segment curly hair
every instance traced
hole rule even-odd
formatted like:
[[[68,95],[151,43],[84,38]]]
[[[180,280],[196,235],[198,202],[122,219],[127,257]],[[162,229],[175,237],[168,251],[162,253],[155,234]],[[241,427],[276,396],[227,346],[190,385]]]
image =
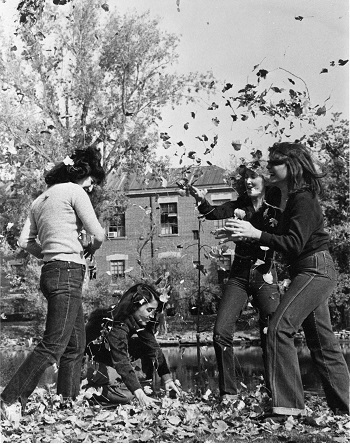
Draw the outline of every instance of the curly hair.
[[[269,162],[278,162],[286,164],[288,173],[287,179],[288,183],[288,189],[290,193],[298,192],[307,189],[315,196],[317,194],[322,196],[323,190],[322,184],[320,180],[325,174],[317,172],[309,150],[305,145],[299,142],[282,142],[280,143],[276,143],[271,147],[269,149]]]
[[[105,172],[101,164],[101,152],[95,147],[91,146],[85,149],[78,149],[69,157],[67,157],[68,162],[62,161],[57,164],[49,171],[45,175],[45,182],[50,186],[55,184],[71,182],[76,182],[86,177],[91,176],[95,179],[97,183],[101,183],[105,177]]]
[[[269,175],[268,171],[266,167],[268,161],[260,160],[254,160],[252,161],[247,161],[238,166],[234,172],[230,174],[231,185],[236,192],[237,192],[239,196],[243,196],[247,194],[246,187],[246,183],[245,183],[247,172],[249,171],[253,172],[264,179],[265,185],[268,181]],[[245,159],[241,159],[242,161]]]

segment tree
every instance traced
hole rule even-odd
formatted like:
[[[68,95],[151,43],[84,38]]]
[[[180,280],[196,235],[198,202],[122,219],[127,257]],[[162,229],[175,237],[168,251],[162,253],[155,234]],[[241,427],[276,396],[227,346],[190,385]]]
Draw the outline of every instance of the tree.
[[[176,104],[183,100],[193,100],[192,90],[206,88],[208,76],[198,74],[176,75],[173,68],[177,57],[178,37],[160,30],[158,21],[150,18],[149,14],[119,16],[110,12],[101,1],[97,0],[74,1],[68,11],[47,4],[31,26],[21,26],[18,31],[19,42],[13,42],[3,54],[0,69],[3,85],[0,95],[0,135],[3,151],[0,155],[0,162],[11,167],[14,174],[13,186],[8,195],[13,199],[4,204],[11,219],[25,211],[30,200],[43,189],[42,173],[68,154],[77,146],[86,146],[95,142],[101,149],[107,174],[115,168],[120,173],[131,171],[143,174],[147,165],[157,172],[162,162],[154,156],[158,140],[157,121],[161,120],[161,109],[167,104]],[[109,206],[119,204],[114,201],[118,196],[109,196]],[[22,2],[27,5],[38,6],[40,2]]]
[[[349,248],[350,238],[349,206],[350,202],[349,177],[349,121],[341,118],[341,113],[334,113],[331,124],[327,126],[325,130],[319,129],[311,138],[314,148],[314,152],[317,156],[326,175],[324,179],[324,195],[320,201],[324,212],[326,227],[330,235],[330,251],[338,271],[337,287],[330,300],[330,306],[334,325],[340,328],[350,327],[350,311],[349,307],[350,297],[350,252]]]

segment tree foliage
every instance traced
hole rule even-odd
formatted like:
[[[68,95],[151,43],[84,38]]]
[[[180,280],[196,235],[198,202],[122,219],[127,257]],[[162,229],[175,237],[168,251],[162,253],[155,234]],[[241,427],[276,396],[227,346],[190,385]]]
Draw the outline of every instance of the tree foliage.
[[[349,308],[350,296],[350,252],[349,248],[350,240],[350,223],[349,219],[350,197],[349,183],[350,179],[349,162],[349,121],[342,118],[341,113],[334,113],[331,124],[326,127],[315,132],[311,138],[314,145],[314,154],[317,156],[322,169],[326,174],[323,179],[324,185],[324,195],[321,199],[321,203],[325,217],[326,228],[330,235],[330,252],[336,264],[338,272],[337,287],[330,300],[330,305],[334,324],[340,328],[348,327],[350,322],[350,312]]]
[[[14,218],[19,209],[24,211],[29,201],[43,189],[42,176],[44,171],[78,147],[96,144],[100,147],[107,173],[117,168],[120,174],[131,171],[142,174],[147,166],[157,170],[161,161],[154,156],[158,140],[157,123],[161,118],[161,110],[165,105],[178,104],[182,100],[193,100],[192,87],[196,90],[207,87],[207,75],[192,74],[178,75],[174,70],[177,54],[178,39],[175,35],[160,31],[158,20],[151,19],[148,13],[119,16],[111,12],[99,0],[78,1],[62,9],[47,3],[39,17],[31,26],[21,26],[17,32],[17,40],[3,49],[0,71],[2,81],[0,123],[0,135],[2,146],[0,162],[13,170],[14,182],[9,194],[16,204],[11,200],[7,204],[6,211]]]

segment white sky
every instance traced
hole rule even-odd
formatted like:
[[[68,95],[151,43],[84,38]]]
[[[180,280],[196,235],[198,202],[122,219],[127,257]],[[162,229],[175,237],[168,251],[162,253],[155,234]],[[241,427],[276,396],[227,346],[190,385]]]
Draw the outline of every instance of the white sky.
[[[232,83],[236,86],[243,87],[247,82],[256,84],[256,75],[252,71],[254,66],[263,61],[260,67],[271,71],[279,67],[283,68],[302,78],[307,84],[313,105],[324,105],[326,100],[327,116],[319,118],[318,126],[323,127],[330,122],[330,112],[342,112],[345,118],[349,118],[349,63],[343,67],[337,66],[338,59],[349,59],[349,0],[105,0],[111,7],[115,7],[122,13],[134,10],[140,13],[149,10],[152,16],[161,17],[161,26],[169,32],[181,35],[181,41],[178,51],[180,56],[177,71],[183,73],[191,71],[205,72],[211,70],[216,78]],[[160,131],[167,131],[172,137],[173,142],[183,140],[189,150],[197,150],[199,146],[194,146],[194,136],[206,133],[210,136],[219,133],[219,143],[216,150],[206,159],[222,166],[227,165],[229,155],[233,153],[230,141],[250,139],[247,145],[264,149],[271,141],[257,134],[255,122],[251,119],[233,126],[228,119],[216,128],[200,120],[200,111],[195,122],[190,119],[190,111],[196,111],[192,106],[174,110],[166,110],[163,115],[163,126],[159,127]],[[5,18],[8,25],[12,24],[17,0],[3,0],[0,4],[0,17]],[[185,131],[183,125],[186,121],[190,121],[192,131]],[[160,150],[160,154],[174,154],[173,150]],[[328,74],[319,74],[324,67],[329,69]],[[173,164],[177,167],[179,157],[174,157]],[[296,15],[304,17],[302,21],[295,20]],[[337,63],[333,69],[329,64],[333,60]],[[205,105],[201,111],[207,115]]]

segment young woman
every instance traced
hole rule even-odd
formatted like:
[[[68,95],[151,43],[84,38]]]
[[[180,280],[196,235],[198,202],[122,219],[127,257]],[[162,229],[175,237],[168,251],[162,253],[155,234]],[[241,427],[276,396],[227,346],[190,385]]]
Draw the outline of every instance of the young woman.
[[[213,341],[219,373],[219,391],[222,399],[229,399],[237,393],[233,346],[233,335],[237,321],[249,297],[252,296],[253,303],[259,312],[259,323],[264,365],[266,365],[266,335],[264,331],[268,325],[270,317],[275,311],[280,301],[280,297],[274,260],[274,253],[272,249],[261,249],[257,242],[242,242],[242,238],[232,237],[225,240],[233,240],[236,244],[235,253],[228,280],[220,303],[214,328]],[[273,202],[267,203],[265,194],[266,190],[263,165],[258,161],[239,167],[240,178],[236,187],[240,192],[238,199],[218,206],[212,206],[204,197],[203,191],[191,186],[188,191],[196,198],[199,212],[203,214],[206,219],[213,220],[233,218],[240,212],[255,226],[268,231],[273,230],[280,212]],[[219,230],[217,238],[224,238],[228,236],[228,231],[224,228]],[[270,193],[270,199],[274,198],[274,193]]]
[[[85,274],[86,262],[84,255],[91,255],[101,246],[105,233],[96,216],[86,190],[90,190],[94,182],[100,183],[104,178],[105,174],[100,162],[101,156],[96,148],[90,147],[84,150],[77,150],[72,156],[57,164],[44,178],[49,187],[32,203],[29,216],[20,235],[19,246],[43,261],[40,282],[40,287],[48,303],[46,325],[43,338],[13,376],[1,394],[2,411],[5,416],[8,406],[20,401],[23,410],[28,399],[46,368],[54,364],[58,365],[57,393],[65,400],[75,399],[79,392],[81,367],[85,348],[85,334],[82,301],[82,286]],[[84,251],[80,238],[80,233],[83,228],[93,236],[93,240]]]
[[[332,329],[328,305],[328,299],[335,287],[336,275],[334,264],[328,250],[329,237],[324,228],[323,216],[317,196],[322,190],[320,177],[317,173],[308,149],[300,143],[276,143],[269,150],[270,157],[269,163],[270,181],[281,189],[281,206],[284,210],[275,235],[252,226],[248,221],[234,221],[230,230],[236,235],[257,240],[261,244],[283,253],[290,266],[291,283],[270,321],[267,337],[268,372],[273,402],[272,415],[303,415],[305,411],[303,388],[294,337],[301,326],[303,328],[312,359],[320,375],[329,407],[336,413],[349,413],[349,390],[350,384],[348,368]]]
[[[178,387],[173,381],[164,355],[157,342],[154,335],[155,317],[159,304],[159,294],[152,286],[141,283],[133,286],[126,291],[118,304],[106,309],[99,309],[91,314],[86,327],[86,338],[87,344],[86,351],[91,360],[87,362],[84,372],[90,386],[102,387],[102,392],[100,396],[94,396],[95,401],[106,406],[116,404],[128,403],[134,396],[143,407],[153,405],[156,401],[145,393],[132,363],[136,359],[141,359],[143,373],[147,379],[152,379],[155,369],[164,383],[166,392],[173,390],[180,395]]]

